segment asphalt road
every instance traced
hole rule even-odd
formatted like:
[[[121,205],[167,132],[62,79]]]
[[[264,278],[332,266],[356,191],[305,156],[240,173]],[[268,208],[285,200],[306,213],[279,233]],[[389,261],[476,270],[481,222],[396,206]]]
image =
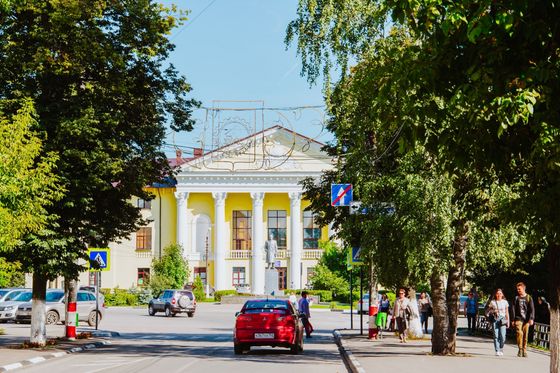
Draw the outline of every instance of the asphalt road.
[[[233,354],[232,330],[234,323],[234,313],[240,309],[241,305],[224,305],[200,303],[193,319],[184,315],[168,318],[159,313],[152,317],[148,316],[146,308],[108,308],[105,319],[100,323],[100,330],[119,332],[121,336],[110,338],[112,344],[97,349],[74,354],[20,370],[27,372],[78,372],[82,373],[109,372],[159,372],[163,373],[184,372],[245,372],[286,372],[299,371],[309,373],[347,372],[332,336],[332,329],[349,327],[349,315],[322,310],[312,310],[312,320],[315,330],[313,338],[304,340],[304,353],[300,355],[291,355],[288,349],[263,347],[252,348],[249,353],[239,356]],[[63,326],[49,327],[49,335],[63,334]],[[355,315],[355,326],[359,327],[358,319]],[[17,328],[24,332],[24,327],[18,324]]]

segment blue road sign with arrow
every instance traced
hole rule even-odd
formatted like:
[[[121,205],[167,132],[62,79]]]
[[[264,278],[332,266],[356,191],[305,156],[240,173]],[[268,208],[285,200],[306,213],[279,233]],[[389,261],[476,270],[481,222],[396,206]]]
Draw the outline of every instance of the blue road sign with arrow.
[[[352,184],[331,184],[331,206],[349,206],[353,199]]]

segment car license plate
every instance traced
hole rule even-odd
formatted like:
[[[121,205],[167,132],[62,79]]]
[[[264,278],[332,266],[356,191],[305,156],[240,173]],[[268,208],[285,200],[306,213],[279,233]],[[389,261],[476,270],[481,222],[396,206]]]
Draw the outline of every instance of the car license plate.
[[[273,339],[274,337],[274,333],[255,333],[254,336],[255,339]]]

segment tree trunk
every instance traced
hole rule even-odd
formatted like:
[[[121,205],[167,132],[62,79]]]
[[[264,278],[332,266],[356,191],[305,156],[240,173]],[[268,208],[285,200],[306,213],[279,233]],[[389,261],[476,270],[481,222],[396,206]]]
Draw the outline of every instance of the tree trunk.
[[[447,306],[445,292],[444,282],[440,274],[436,271],[434,271],[431,276],[430,280],[431,292],[431,297],[433,309],[433,316],[432,347],[432,353],[435,355],[445,355],[449,354],[447,341],[448,337],[448,328],[449,326],[447,312]]]
[[[75,330],[69,333],[69,329],[68,327],[70,319],[69,317],[68,306],[72,303],[77,303],[77,280],[65,278],[65,287],[66,292],[65,297],[66,301],[65,306],[65,320],[66,325],[65,330],[65,335],[68,339],[73,340],[75,339]]]
[[[30,334],[30,342],[41,346],[45,346],[47,341],[46,332],[46,306],[45,302],[47,278],[43,275],[37,272],[33,272],[32,306],[32,312]]]
[[[456,231],[456,236],[453,245],[453,265],[449,271],[446,294],[447,302],[447,311],[449,327],[448,330],[447,348],[452,354],[455,353],[456,345],[457,322],[459,307],[460,294],[463,281],[465,265],[466,249],[467,243],[468,225],[465,220],[461,220]]]
[[[559,308],[560,302],[560,245],[556,244],[552,244],[549,248],[549,254],[550,258],[549,263],[549,276],[550,288],[549,292],[550,296],[549,300],[550,308],[550,350],[551,354],[550,361],[550,373],[560,373],[560,347],[559,343],[560,331],[560,312]]]

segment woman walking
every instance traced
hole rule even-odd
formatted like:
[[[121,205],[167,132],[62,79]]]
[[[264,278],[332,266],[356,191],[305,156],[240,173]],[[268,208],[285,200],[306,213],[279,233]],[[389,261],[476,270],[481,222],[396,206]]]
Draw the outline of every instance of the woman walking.
[[[509,304],[505,298],[502,289],[497,289],[489,305],[489,309],[488,313],[492,322],[494,341],[494,345],[496,356],[503,356],[503,350],[506,338],[506,330],[509,326]]]
[[[431,306],[430,301],[430,300],[427,296],[426,292],[421,292],[420,297],[418,301],[418,303],[420,314],[420,319],[421,325],[424,329],[424,333],[427,334],[428,332],[428,327],[429,311]]]
[[[408,317],[410,313],[410,303],[409,299],[405,297],[405,290],[401,288],[398,292],[398,297],[395,302],[393,314],[396,320],[397,327],[401,343],[406,343],[406,336]]]

